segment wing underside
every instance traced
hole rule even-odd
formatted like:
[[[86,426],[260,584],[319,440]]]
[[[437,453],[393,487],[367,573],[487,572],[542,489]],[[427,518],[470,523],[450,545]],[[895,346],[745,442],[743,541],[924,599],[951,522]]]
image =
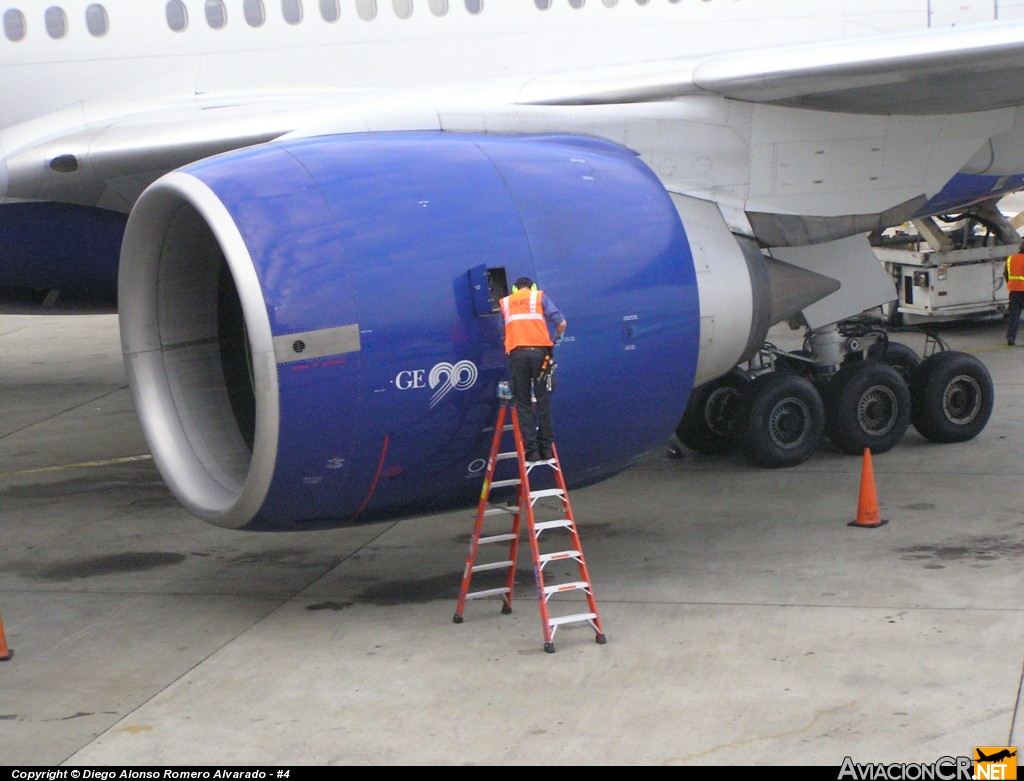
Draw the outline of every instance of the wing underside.
[[[928,30],[740,52],[695,59],[664,60],[535,78],[520,91],[520,103],[563,104],[648,101],[711,94],[740,101],[851,113],[882,114],[930,114],[967,113],[1024,104],[1024,23],[1000,22],[937,30]]]

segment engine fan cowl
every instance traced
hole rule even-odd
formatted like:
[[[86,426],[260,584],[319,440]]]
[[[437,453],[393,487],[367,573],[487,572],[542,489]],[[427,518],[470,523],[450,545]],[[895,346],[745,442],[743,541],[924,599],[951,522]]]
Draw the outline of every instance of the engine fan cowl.
[[[570,339],[556,349],[558,388],[554,398],[556,441],[570,484],[585,484],[615,474],[667,441],[691,387],[699,342],[699,313],[692,257],[679,216],[658,180],[630,150],[598,140],[559,136],[494,136],[414,132],[312,138],[269,144],[219,156],[167,175],[144,192],[129,219],[122,251],[119,293],[123,344],[133,395],[154,459],[175,495],[196,515],[219,526],[254,529],[318,528],[437,511],[475,503],[497,408],[496,384],[508,375],[499,314],[474,312],[469,269],[483,265],[534,278],[570,320]]]

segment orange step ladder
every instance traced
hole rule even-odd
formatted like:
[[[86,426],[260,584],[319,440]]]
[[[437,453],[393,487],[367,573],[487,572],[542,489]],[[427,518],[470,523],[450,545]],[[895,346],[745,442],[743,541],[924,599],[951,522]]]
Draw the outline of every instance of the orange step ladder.
[[[461,625],[467,600],[500,596],[503,614],[511,614],[522,522],[525,517],[529,540],[544,640],[544,651],[555,653],[554,636],[559,626],[584,621],[594,629],[597,644],[606,644],[591,583],[556,449],[553,445],[553,459],[527,463],[516,407],[506,387],[499,388],[500,406],[453,622]],[[504,585],[470,592],[472,577],[480,572],[505,570]],[[481,546],[508,542],[507,557],[484,563],[476,562]],[[511,532],[483,535],[485,521],[496,516],[511,520]],[[542,534],[558,531],[568,532],[569,548],[557,543],[541,544]],[[517,475],[496,481],[495,474],[500,463],[516,462]],[[549,472],[541,482],[554,483],[551,487],[531,490],[530,479],[533,472]],[[558,501],[558,518],[538,521],[536,515],[540,510],[553,511],[549,500]],[[582,612],[561,613],[567,606],[580,604],[578,598],[574,604],[571,597],[585,595],[586,607]],[[500,452],[505,434],[513,433],[515,450]],[[547,583],[549,578],[554,579],[556,568],[563,577],[567,568],[571,572],[569,581]],[[511,425],[504,422],[511,409]],[[491,499],[494,492],[498,492],[498,501]],[[561,549],[546,550],[552,544]]]

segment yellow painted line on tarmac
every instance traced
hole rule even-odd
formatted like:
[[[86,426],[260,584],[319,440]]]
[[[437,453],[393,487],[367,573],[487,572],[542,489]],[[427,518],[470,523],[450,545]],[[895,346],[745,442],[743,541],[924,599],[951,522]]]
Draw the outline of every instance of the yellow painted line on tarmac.
[[[984,347],[981,347],[964,350],[965,352],[974,353],[997,351],[1017,348],[1014,346],[1008,345],[1000,345]]]
[[[51,472],[56,472],[75,469],[93,468],[119,464],[152,460],[152,455],[140,455],[138,456],[130,456],[65,465],[33,468],[14,472],[0,473],[0,478],[18,477]]]

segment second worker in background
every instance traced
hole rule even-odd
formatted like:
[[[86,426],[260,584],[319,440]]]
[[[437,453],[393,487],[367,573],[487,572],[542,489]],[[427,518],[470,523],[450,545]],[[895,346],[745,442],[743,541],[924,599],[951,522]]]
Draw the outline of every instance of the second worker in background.
[[[1006,338],[1008,347],[1015,345],[1019,322],[1024,305],[1024,241],[1022,241],[1017,253],[1008,257],[1004,269],[1004,278],[1007,282],[1009,310]]]
[[[552,456],[553,428],[551,409],[551,393],[546,381],[538,381],[546,359],[550,356],[553,343],[549,330],[549,323],[555,330],[558,338],[562,338],[567,326],[566,318],[529,277],[520,277],[513,286],[511,294],[501,299],[500,305],[504,320],[504,347],[509,360],[512,389],[525,449],[527,461],[551,460]],[[534,421],[532,398],[536,399],[538,421]]]

